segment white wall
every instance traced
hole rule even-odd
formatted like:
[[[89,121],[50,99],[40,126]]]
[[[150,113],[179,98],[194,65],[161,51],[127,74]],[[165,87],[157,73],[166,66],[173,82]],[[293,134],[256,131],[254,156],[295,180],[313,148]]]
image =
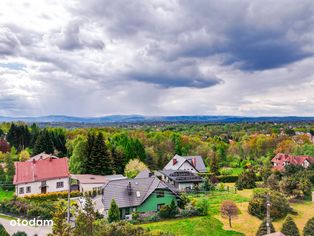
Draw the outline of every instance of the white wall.
[[[189,187],[190,189],[194,189],[195,184],[193,183],[179,183],[178,187],[179,191],[186,191],[186,188]]]
[[[15,186],[15,190],[16,196],[22,197],[26,195],[35,194],[40,194],[41,192],[41,181],[37,181],[39,182],[35,182],[29,183],[19,184]],[[46,193],[52,192],[67,191],[69,188],[69,182],[68,178],[58,178],[60,179],[56,179],[46,180],[47,189]],[[63,188],[57,188],[57,182],[63,182]],[[29,185],[31,187],[31,191],[30,193],[26,193],[26,189]],[[21,187],[24,188],[24,194],[19,194],[19,190]]]
[[[99,184],[84,184],[80,183],[80,192],[85,192],[94,190],[92,189],[94,188],[101,188],[104,184],[105,183]]]

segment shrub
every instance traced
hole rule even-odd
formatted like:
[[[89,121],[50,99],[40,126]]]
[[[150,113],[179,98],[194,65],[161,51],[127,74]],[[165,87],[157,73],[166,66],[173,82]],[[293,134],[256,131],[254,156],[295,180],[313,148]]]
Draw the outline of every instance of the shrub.
[[[258,232],[257,230],[256,236],[263,236],[267,234],[267,222],[265,218],[259,227]],[[272,223],[270,221],[270,233],[274,233],[275,231],[275,229]]]
[[[18,231],[18,232],[13,234],[12,236],[26,236],[28,235],[24,232],[22,232]]]
[[[197,201],[195,205],[196,211],[197,209],[198,214],[203,216],[208,215],[209,204],[207,200],[205,199],[201,199]]]
[[[314,217],[310,219],[309,219],[304,227],[303,232],[304,236],[313,236],[314,228]]]
[[[279,219],[284,217],[289,213],[292,211],[292,210],[287,200],[281,193],[273,191],[269,191],[268,193],[270,197],[271,206],[270,207],[270,214],[273,219]],[[259,219],[263,219],[266,215],[266,198],[267,190],[262,191],[260,190],[257,192],[255,192],[253,197],[250,201],[249,203],[248,210],[250,214],[259,218]]]
[[[285,236],[300,236],[299,230],[298,229],[295,223],[291,217],[289,216],[288,216],[283,224],[281,231]]]
[[[226,183],[233,183],[237,181],[239,177],[235,175],[226,175],[224,176],[218,176],[216,177],[219,182]]]
[[[254,172],[252,171],[254,170],[244,171],[241,175],[239,175],[238,181],[237,179],[236,185],[237,189],[241,190],[244,189],[251,189],[256,187],[256,182],[255,184],[256,177]]]
[[[179,213],[178,208],[174,200],[173,199],[169,206],[168,205],[162,206],[159,212],[159,216],[162,218],[170,218],[174,217]]]
[[[63,191],[61,192],[54,192],[43,194],[36,194],[28,195],[24,197],[25,199],[34,200],[51,200],[55,201],[61,198],[66,198],[68,197],[68,193],[67,191]],[[83,195],[78,191],[74,191],[70,193],[71,198],[72,197],[76,197],[81,196]]]

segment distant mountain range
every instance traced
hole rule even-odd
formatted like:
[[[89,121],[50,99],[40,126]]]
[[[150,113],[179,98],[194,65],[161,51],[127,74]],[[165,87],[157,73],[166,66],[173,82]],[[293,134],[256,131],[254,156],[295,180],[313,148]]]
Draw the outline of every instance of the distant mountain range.
[[[222,123],[245,122],[302,122],[300,121],[314,122],[314,117],[299,117],[295,116],[277,117],[255,117],[233,116],[197,116],[199,115],[191,116],[154,116],[132,115],[114,115],[98,117],[78,117],[70,116],[54,115],[49,116],[27,117],[10,117],[0,116],[0,122],[24,121],[30,123],[76,123],[99,124],[122,123],[143,123],[164,122],[177,123],[175,122],[185,123],[183,122],[194,123],[201,123],[205,122],[216,123]]]

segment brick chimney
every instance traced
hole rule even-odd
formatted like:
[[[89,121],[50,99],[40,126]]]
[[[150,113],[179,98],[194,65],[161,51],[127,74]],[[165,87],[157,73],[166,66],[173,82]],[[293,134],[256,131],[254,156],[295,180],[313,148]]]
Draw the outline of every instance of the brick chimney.
[[[177,159],[175,157],[173,160],[173,164],[174,166],[177,162]]]
[[[129,182],[127,188],[128,194],[129,196],[132,195],[132,189],[131,182]]]

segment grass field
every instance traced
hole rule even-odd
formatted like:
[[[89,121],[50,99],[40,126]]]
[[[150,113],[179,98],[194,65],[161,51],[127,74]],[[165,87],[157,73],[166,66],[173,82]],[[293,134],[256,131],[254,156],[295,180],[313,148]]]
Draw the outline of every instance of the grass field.
[[[196,199],[204,198],[208,200],[210,206],[209,209],[210,216],[204,217],[198,217],[182,219],[178,219],[166,221],[144,224],[143,227],[148,228],[154,231],[159,231],[176,233],[176,235],[195,235],[199,236],[204,235],[242,235],[236,232],[240,232],[248,236],[254,236],[261,222],[258,218],[251,216],[248,212],[248,204],[254,190],[243,190],[236,193],[221,192],[217,191],[207,195],[201,194],[197,196],[190,196],[191,200]],[[302,233],[302,231],[305,224],[310,218],[314,217],[314,203],[309,201],[303,201],[305,202],[293,203],[290,204],[293,209],[299,214],[292,217]],[[228,220],[221,217],[219,209],[221,204],[225,200],[233,200],[237,205],[240,211],[240,213],[238,217],[232,221],[232,228],[229,227]],[[284,219],[282,219],[273,223],[277,231],[281,229]],[[231,183],[229,187],[233,187]]]
[[[171,220],[159,222],[143,224],[141,226],[150,230],[155,231],[169,232],[173,233],[177,236],[235,236],[239,236],[244,234],[233,231],[225,230],[223,228],[223,224],[218,220],[214,218],[209,216],[203,217],[197,217]]]
[[[0,201],[3,200],[8,200],[13,198],[14,194],[14,192],[12,191],[5,191],[0,188]]]
[[[243,233],[248,236],[254,236],[261,222],[258,218],[251,216],[248,212],[248,201],[241,202],[237,202],[237,205],[240,211],[239,217],[233,220],[233,225],[232,230]],[[290,204],[293,209],[299,214],[292,217],[297,225],[300,231],[302,232],[304,226],[309,219],[314,216],[314,202],[304,201],[306,202],[292,203]],[[250,199],[253,190],[244,190],[242,191],[238,191],[238,195],[244,198]],[[224,224],[224,230],[230,230],[228,223],[228,221],[220,216],[218,211],[215,216],[218,219]],[[284,219],[278,220],[280,221],[273,222],[275,229],[279,231],[281,229]],[[234,199],[229,199],[232,200]]]

